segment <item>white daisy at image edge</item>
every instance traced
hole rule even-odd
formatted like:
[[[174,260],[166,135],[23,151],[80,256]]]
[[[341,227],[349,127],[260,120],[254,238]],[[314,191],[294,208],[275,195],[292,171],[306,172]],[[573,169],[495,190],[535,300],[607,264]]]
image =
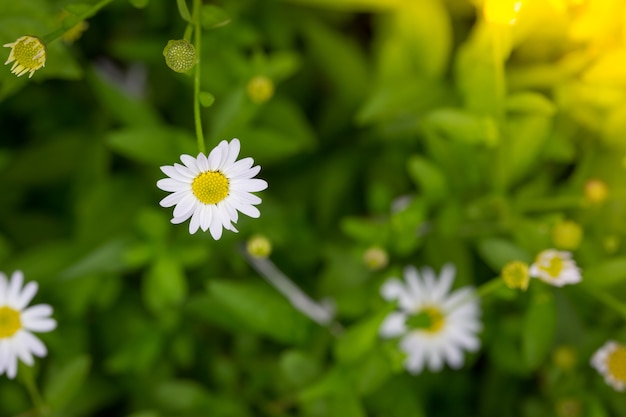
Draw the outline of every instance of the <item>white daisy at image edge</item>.
[[[14,271],[9,282],[5,274],[0,272],[0,375],[5,373],[11,379],[16,377],[18,365],[17,358],[31,367],[34,363],[33,356],[42,357],[46,356],[47,350],[45,346],[32,332],[48,332],[54,330],[57,325],[56,321],[50,317],[53,311],[52,306],[45,304],[39,304],[26,308],[38,291],[38,283],[30,282],[23,286],[24,277],[22,271]]]
[[[626,391],[626,345],[611,340],[607,342],[594,353],[591,359],[591,364],[604,378],[606,383],[611,386],[616,390],[622,392]]]
[[[189,232],[193,235],[199,228],[205,231],[210,230],[211,235],[216,241],[222,237],[222,228],[237,232],[233,225],[238,219],[238,211],[252,218],[259,218],[260,212],[255,206],[263,201],[251,192],[261,191],[267,188],[267,182],[261,179],[254,178],[260,171],[260,166],[253,166],[254,160],[249,157],[236,161],[240,150],[240,141],[235,138],[229,142],[223,140],[206,156],[200,152],[196,158],[183,154],[180,158],[183,165],[176,163],[172,166],[162,166],[161,169],[169,178],[158,180],[157,185],[160,189],[172,193],[161,200],[160,205],[164,207],[174,207],[172,223],[178,224],[190,219]]]
[[[473,352],[479,350],[480,342],[476,334],[482,329],[479,304],[472,287],[464,287],[450,293],[455,274],[454,265],[448,264],[442,268],[439,280],[432,268],[426,267],[419,272],[415,267],[409,266],[404,269],[405,282],[395,278],[388,279],[381,288],[381,296],[388,301],[398,301],[398,311],[390,313],[381,324],[379,334],[385,338],[400,337],[399,346],[406,355],[404,366],[410,374],[420,374],[425,367],[434,372],[439,372],[446,363],[453,369],[462,368],[464,361],[464,351]]]

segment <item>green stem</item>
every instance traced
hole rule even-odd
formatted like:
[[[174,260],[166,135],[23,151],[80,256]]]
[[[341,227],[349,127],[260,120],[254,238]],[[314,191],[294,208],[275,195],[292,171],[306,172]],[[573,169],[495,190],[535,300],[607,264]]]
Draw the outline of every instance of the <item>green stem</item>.
[[[26,388],[32,401],[35,408],[39,411],[40,415],[44,416],[48,413],[47,408],[39,391],[35,383],[32,373],[26,373],[23,379]]]
[[[613,296],[603,291],[587,286],[585,286],[585,290],[587,291],[598,300],[621,315],[626,320],[626,305]]]
[[[488,295],[497,290],[503,285],[503,281],[501,277],[497,277],[493,279],[484,283],[477,288],[476,295],[480,298],[484,298]]]
[[[42,37],[41,39],[44,44],[49,44],[62,36],[76,25],[82,21],[94,15],[102,8],[114,0],[101,0],[90,8],[74,17],[68,19],[62,23],[62,27]]]
[[[197,57],[197,61],[195,66],[194,87],[194,117],[198,148],[200,152],[206,154],[205,144],[203,134],[202,123],[200,109],[200,97],[201,53],[201,33],[200,14],[201,0],[193,0],[193,17],[192,17],[195,27],[195,46]]]

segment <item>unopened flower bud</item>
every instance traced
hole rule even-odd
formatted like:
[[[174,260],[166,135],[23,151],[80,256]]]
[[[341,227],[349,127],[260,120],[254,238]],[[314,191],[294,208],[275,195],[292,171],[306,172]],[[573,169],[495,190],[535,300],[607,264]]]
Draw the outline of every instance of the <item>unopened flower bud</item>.
[[[271,99],[274,93],[274,85],[271,79],[265,76],[260,75],[252,78],[248,83],[246,87],[246,91],[251,101],[258,104],[263,103]]]
[[[501,276],[505,283],[508,288],[515,289],[520,289],[525,291],[528,287],[530,279],[529,267],[526,263],[519,261],[513,261],[506,264],[502,270]]]
[[[246,247],[248,254],[256,258],[267,258],[271,254],[272,248],[271,243],[268,238],[262,235],[255,235],[250,238],[247,243],[247,247]]]
[[[573,251],[579,247],[583,237],[583,229],[578,223],[571,221],[561,221],[552,229],[552,240],[556,248]]]
[[[169,40],[163,51],[166,63],[173,71],[181,73],[187,72],[195,65],[197,58],[195,47],[189,42],[183,39],[178,40]]]
[[[605,182],[597,179],[590,179],[585,183],[584,190],[585,200],[590,204],[599,205],[603,203],[607,199],[609,192],[608,187]]]
[[[379,270],[387,266],[389,258],[387,252],[382,248],[377,246],[373,246],[366,250],[363,256],[363,261],[368,268],[372,270]]]

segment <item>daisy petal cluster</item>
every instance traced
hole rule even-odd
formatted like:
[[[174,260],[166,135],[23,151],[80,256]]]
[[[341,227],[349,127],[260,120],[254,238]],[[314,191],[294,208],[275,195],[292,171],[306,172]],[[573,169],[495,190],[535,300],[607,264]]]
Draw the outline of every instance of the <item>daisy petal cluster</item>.
[[[607,384],[611,386],[618,391],[626,391],[626,345],[613,341],[609,341],[595,352],[591,359],[591,364],[604,378]]]
[[[178,224],[190,219],[189,232],[193,235],[198,229],[209,230],[213,238],[217,240],[221,238],[223,229],[238,232],[232,224],[238,221],[238,212],[257,219],[261,214],[256,207],[262,200],[251,192],[263,191],[268,185],[265,180],[254,178],[260,171],[260,166],[253,166],[254,160],[249,157],[237,161],[240,149],[240,141],[235,138],[228,142],[224,140],[206,156],[201,152],[196,158],[189,155],[181,155],[182,165],[177,163],[160,168],[169,178],[158,180],[157,185],[160,189],[172,193],[160,201],[162,207],[174,207],[172,223]]]
[[[31,78],[35,71],[45,66],[46,56],[46,49],[44,44],[39,38],[32,36],[22,36],[12,43],[5,44],[2,46],[11,48],[10,54],[4,65],[12,63],[11,72],[15,74],[19,77],[29,72],[29,78]]]
[[[32,332],[48,332],[54,330],[57,324],[55,320],[50,317],[52,313],[52,306],[45,304],[39,304],[26,308],[38,291],[38,284],[32,281],[23,286],[23,275],[21,271],[15,271],[9,281],[5,274],[0,272],[0,375],[5,374],[12,379],[17,375],[17,363],[18,359],[30,366],[34,364],[33,356],[42,357],[46,356],[47,350],[45,346]]]
[[[538,254],[535,261],[530,267],[529,272],[532,277],[536,277],[549,284],[554,286],[561,287],[568,284],[574,284],[579,283],[582,279],[581,273],[572,257],[571,253],[566,251],[558,251],[554,249],[547,249]]]
[[[432,268],[424,268],[420,271],[411,266],[404,268],[404,282],[394,277],[385,282],[381,288],[381,294],[387,301],[398,301],[398,311],[388,314],[378,331],[383,338],[400,337],[399,347],[407,356],[404,363],[406,369],[413,374],[419,374],[425,367],[434,372],[440,371],[446,363],[453,369],[462,368],[464,361],[464,351],[472,352],[479,350],[480,342],[476,334],[483,328],[480,319],[480,308],[472,287],[466,287],[450,292],[456,271],[453,265],[449,264],[443,267],[439,280]]]

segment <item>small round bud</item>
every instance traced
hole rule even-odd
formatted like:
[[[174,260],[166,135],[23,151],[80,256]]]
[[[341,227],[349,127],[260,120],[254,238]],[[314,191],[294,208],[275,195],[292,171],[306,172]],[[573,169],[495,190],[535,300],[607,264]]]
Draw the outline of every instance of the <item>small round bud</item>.
[[[367,267],[371,270],[380,270],[388,265],[389,258],[387,252],[382,248],[377,246],[373,246],[365,251],[363,257],[363,261]]]
[[[608,196],[609,191],[606,183],[600,180],[596,179],[590,179],[585,183],[584,190],[584,194],[586,202],[590,204],[599,205],[605,202]]]
[[[515,289],[520,289],[525,291],[528,287],[530,279],[529,267],[526,263],[519,261],[512,261],[505,265],[501,272],[501,276],[505,283],[508,288]]]
[[[583,237],[583,229],[578,223],[571,221],[562,221],[555,225],[552,231],[552,241],[557,248],[571,251],[575,250],[579,247]]]
[[[557,347],[554,351],[552,355],[552,359],[555,366],[560,369],[564,371],[568,371],[573,370],[576,365],[577,360],[577,356],[575,350],[571,347],[566,345],[562,345]]]
[[[251,101],[258,104],[263,103],[269,100],[273,97],[274,91],[274,85],[271,79],[265,76],[259,75],[252,78],[248,83],[246,87],[247,94]]]
[[[182,38],[181,40],[169,40],[163,51],[166,63],[173,71],[181,73],[187,72],[195,65],[197,58],[195,48],[192,44]]]
[[[612,254],[616,252],[619,248],[621,243],[620,240],[619,236],[615,235],[611,235],[606,237],[603,239],[603,244],[604,248],[607,253]]]
[[[272,248],[271,243],[268,238],[262,235],[255,235],[250,238],[247,243],[246,247],[248,254],[256,258],[267,258],[271,254]]]

